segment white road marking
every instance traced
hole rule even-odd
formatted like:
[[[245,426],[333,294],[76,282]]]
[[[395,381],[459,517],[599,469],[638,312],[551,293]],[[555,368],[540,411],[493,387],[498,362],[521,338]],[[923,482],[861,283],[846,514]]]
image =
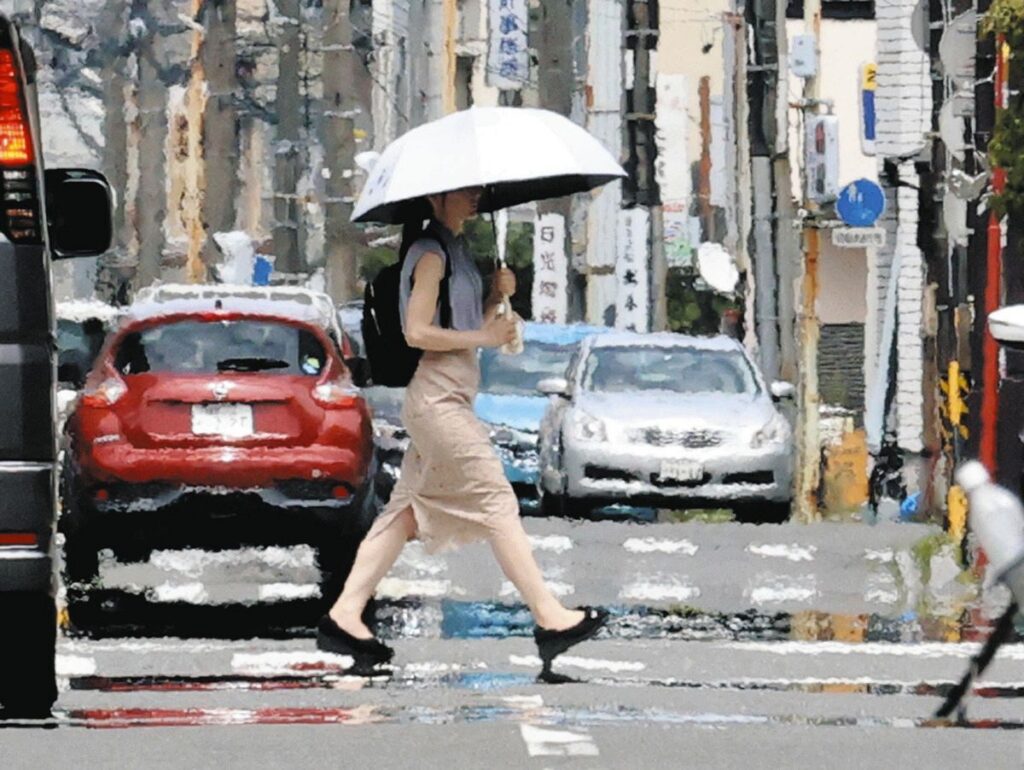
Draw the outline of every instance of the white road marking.
[[[866,560],[884,563],[889,563],[894,561],[895,555],[893,549],[865,549],[864,553],[864,557]]]
[[[531,757],[536,756],[598,756],[600,752],[590,736],[585,734],[539,728],[528,724],[521,724],[520,729],[522,738],[526,744],[528,752]]]
[[[668,554],[681,553],[690,557],[698,552],[699,547],[688,540],[681,540],[659,539],[651,537],[643,538],[629,538],[623,544],[623,548],[632,553],[664,553]]]
[[[698,587],[675,579],[660,579],[654,580],[637,581],[624,586],[620,593],[620,598],[624,599],[644,601],[688,601],[700,596],[701,592]]]
[[[748,589],[746,593],[751,602],[756,605],[786,602],[806,602],[818,596],[818,591],[814,575],[806,575],[797,577],[766,575],[762,575],[757,578],[759,584]]]
[[[880,642],[850,643],[830,641],[792,641],[770,642],[741,641],[713,643],[725,649],[753,652],[766,652],[779,655],[821,655],[825,654],[883,656],[900,656],[924,658],[970,658],[980,650],[981,645],[977,643],[950,643],[934,642],[909,644]],[[997,658],[1024,662],[1024,644],[1012,644],[1001,647],[997,654]]]
[[[402,598],[408,596],[437,597],[444,597],[450,593],[457,594],[464,593],[459,589],[452,591],[451,581],[447,580],[425,579],[405,579],[393,577],[387,577],[382,580],[377,588],[379,596],[387,598]]]
[[[147,592],[151,600],[155,602],[183,602],[193,604],[204,604],[209,602],[209,596],[204,585],[198,582],[180,584],[164,583],[154,587]]]
[[[61,654],[55,655],[55,666],[56,676],[61,677],[84,676],[90,676],[96,673],[96,663],[93,658],[80,656]]]
[[[795,543],[790,545],[782,544],[749,544],[745,550],[750,553],[769,558],[783,558],[794,562],[807,561],[813,561],[817,549],[814,545],[804,546]]]
[[[546,584],[551,592],[558,597],[562,597],[571,595],[575,593],[575,588],[572,584],[560,581],[545,580]],[[500,597],[514,596],[518,596],[518,591],[514,585],[509,581],[504,581],[500,590]]]
[[[586,670],[605,670],[615,673],[644,671],[647,665],[638,661],[619,661],[562,655],[557,658],[559,664]],[[514,665],[532,668],[540,667],[542,663],[539,657],[531,655],[509,655],[509,662]]]
[[[501,699],[511,706],[524,709],[542,708],[544,704],[542,696],[538,695],[530,695],[528,696],[518,695],[516,696],[505,696]]]
[[[573,543],[569,537],[560,535],[536,536],[531,535],[529,538],[531,546],[535,550],[558,553],[563,553],[573,548]]]
[[[263,601],[288,601],[309,598],[316,598],[321,595],[319,587],[315,584],[273,583],[271,584],[262,584],[258,586],[258,600]]]
[[[166,550],[157,550],[152,553],[149,562],[152,566],[165,571],[178,573],[198,578],[209,567],[233,566],[255,563],[278,569],[290,569],[315,567],[315,549],[310,546],[298,546],[280,547],[230,549],[222,551],[205,551],[200,549]]]

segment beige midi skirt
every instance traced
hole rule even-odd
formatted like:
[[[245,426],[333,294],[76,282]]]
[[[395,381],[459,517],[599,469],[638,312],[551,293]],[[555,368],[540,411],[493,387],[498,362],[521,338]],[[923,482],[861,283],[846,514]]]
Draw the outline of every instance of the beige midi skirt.
[[[491,444],[488,430],[475,415],[473,407],[480,376],[476,351],[425,352],[406,391],[402,419],[410,440],[391,499],[367,535],[368,539],[388,528],[403,511],[411,507],[417,524],[418,535],[429,552],[436,552],[474,541],[494,537],[511,524],[519,525],[518,501]]]

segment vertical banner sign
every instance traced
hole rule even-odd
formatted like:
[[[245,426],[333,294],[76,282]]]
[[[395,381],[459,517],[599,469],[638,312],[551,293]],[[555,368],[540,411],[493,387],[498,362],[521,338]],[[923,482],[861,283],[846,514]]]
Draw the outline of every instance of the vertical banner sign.
[[[533,320],[545,323],[562,324],[567,322],[568,299],[567,271],[568,267],[565,246],[565,220],[560,214],[548,213],[540,216],[536,219],[534,237],[534,270],[531,299]]]
[[[622,209],[619,216],[619,234],[620,254],[615,266],[617,288],[616,295],[616,328],[645,332],[650,329],[648,251],[649,213],[645,208]]]
[[[487,84],[493,87],[505,90],[520,90],[528,79],[529,73],[528,42],[527,38],[528,24],[528,0],[489,0],[489,50],[487,62]]]
[[[870,156],[875,155],[876,118],[875,101],[877,64],[867,63],[860,66],[861,144],[863,154]]]

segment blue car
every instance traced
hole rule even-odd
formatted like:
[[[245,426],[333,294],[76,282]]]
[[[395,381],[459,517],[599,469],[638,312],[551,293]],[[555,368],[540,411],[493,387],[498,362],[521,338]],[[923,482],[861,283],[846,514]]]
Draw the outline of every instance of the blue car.
[[[536,390],[538,382],[544,378],[564,376],[570,359],[580,340],[590,335],[608,332],[609,328],[582,324],[558,325],[529,322],[524,325],[524,352],[514,356],[501,354],[497,349],[483,349],[480,357],[481,383],[475,406],[476,415],[491,428],[491,440],[503,464],[506,475],[519,497],[527,499],[536,498],[539,473],[538,454],[538,434],[549,398]]]

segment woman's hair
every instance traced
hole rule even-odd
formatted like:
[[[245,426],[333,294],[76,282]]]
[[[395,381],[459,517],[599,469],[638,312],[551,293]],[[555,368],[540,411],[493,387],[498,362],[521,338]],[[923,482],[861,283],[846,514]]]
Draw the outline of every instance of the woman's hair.
[[[399,262],[403,261],[407,253],[413,244],[425,233],[424,220],[408,220],[403,226],[400,246],[399,251]]]
[[[403,260],[411,247],[427,230],[426,221],[434,219],[436,215],[432,204],[427,199],[423,199],[424,205],[421,212],[410,217],[403,225],[399,255],[399,262]]]

